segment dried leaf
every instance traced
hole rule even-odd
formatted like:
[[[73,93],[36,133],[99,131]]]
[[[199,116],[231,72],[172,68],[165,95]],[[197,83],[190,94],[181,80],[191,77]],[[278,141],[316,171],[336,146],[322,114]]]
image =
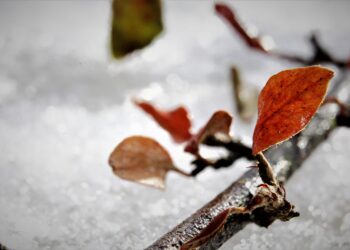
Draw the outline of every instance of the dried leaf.
[[[162,111],[156,108],[151,104],[147,102],[141,101],[135,101],[136,105],[137,105],[147,113],[151,115],[161,127],[168,131],[175,141],[179,143],[189,140],[192,136],[190,132],[191,122],[188,116],[188,112],[185,108],[181,106],[173,110],[169,111]]]
[[[231,70],[231,80],[233,91],[236,109],[238,113],[239,116],[242,120],[247,122],[251,120],[256,113],[257,107],[258,93],[257,89],[256,89],[251,86],[244,86],[243,82],[242,82],[240,77],[240,73],[237,67],[232,67]]]
[[[181,250],[185,250],[194,249],[202,245],[206,242],[215,234],[222,228],[225,223],[231,212],[231,209],[226,209],[213,218],[213,219],[206,228],[205,228],[195,237],[191,240],[185,243],[181,246]]]
[[[197,134],[192,137],[191,141],[189,141],[185,148],[185,152],[188,152],[193,154],[197,154],[199,149],[199,144],[200,144],[205,141],[208,137],[213,136],[220,133],[221,134],[229,136],[230,128],[232,121],[232,116],[225,111],[216,111],[212,116],[207,123]]]
[[[253,139],[253,153],[254,155],[268,148],[289,138],[302,130],[309,122],[321,104],[325,96],[330,79],[333,77],[333,72],[329,69],[317,66],[299,68],[283,71],[271,77],[266,84],[259,96],[258,107],[258,120],[255,129]]]
[[[111,48],[114,57],[119,58],[124,56],[138,49],[140,49],[146,46],[162,31],[161,8],[160,0],[114,0],[112,7],[113,13],[111,35]]]
[[[153,139],[141,136],[132,136],[125,139],[114,149],[109,158],[109,164],[112,168],[114,173],[121,178],[153,187],[157,188],[164,189],[165,185],[165,178],[168,171],[175,171],[184,175],[188,175],[174,166],[171,158],[167,151],[157,142]]]
[[[254,49],[256,49],[263,52],[267,52],[267,50],[263,45],[259,37],[254,37],[248,34],[246,30],[235,15],[232,9],[230,9],[227,5],[223,4],[217,4],[216,3],[215,8],[218,14],[219,14],[227,20],[233,28],[240,36],[248,46]]]

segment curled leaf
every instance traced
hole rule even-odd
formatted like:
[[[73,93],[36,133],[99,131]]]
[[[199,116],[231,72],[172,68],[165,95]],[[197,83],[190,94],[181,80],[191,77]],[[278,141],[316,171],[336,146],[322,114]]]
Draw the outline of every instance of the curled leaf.
[[[111,48],[114,57],[119,58],[124,56],[138,49],[141,49],[151,43],[152,40],[162,31],[161,8],[160,0],[114,0],[112,7],[113,14],[112,18],[111,41]]]
[[[207,226],[197,235],[192,239],[186,242],[182,245],[181,250],[185,250],[196,249],[201,246],[205,244],[208,240],[219,232],[224,226],[228,218],[232,215],[241,215],[249,213],[252,211],[246,207],[230,207],[232,208],[228,208],[221,212],[213,218]]]
[[[254,49],[258,50],[262,52],[267,52],[268,50],[269,49],[265,48],[262,42],[259,37],[254,37],[248,34],[248,33],[241,23],[239,21],[232,9],[230,9],[227,5],[223,4],[216,4],[215,6],[216,12],[226,19],[233,28],[240,36],[248,46]]]
[[[114,173],[121,178],[153,187],[163,189],[165,186],[165,178],[168,171],[175,171],[184,175],[188,175],[174,166],[171,158],[167,151],[157,142],[151,138],[140,136],[132,136],[125,139],[114,149],[109,158],[109,164],[112,168]]]
[[[330,79],[333,77],[333,72],[329,69],[317,66],[312,66],[283,71],[271,77],[266,84],[259,96],[258,105],[258,118],[253,137],[253,156],[271,146],[286,140],[302,130],[309,122],[321,104],[325,96]]]
[[[203,143],[207,138],[211,136],[215,136],[216,134],[220,134],[225,136],[229,136],[230,127],[232,122],[232,116],[225,111],[216,111],[212,116],[204,127],[200,129],[200,131],[195,135],[192,138],[185,147],[185,152],[188,152],[193,154],[197,154],[199,149],[199,144]]]
[[[170,134],[176,142],[183,142],[189,140],[192,136],[190,132],[191,122],[188,116],[188,112],[185,108],[181,106],[173,110],[169,111],[163,111],[156,108],[151,104],[147,102],[141,101],[135,101],[135,104],[139,106],[143,110],[154,118],[159,125],[170,133]]]
[[[209,240],[209,239],[221,229],[225,223],[231,212],[230,208],[223,211],[213,218],[213,219],[206,228],[205,228],[196,236],[191,240],[187,242],[186,242],[181,246],[181,250],[184,250],[195,249],[199,247]]]

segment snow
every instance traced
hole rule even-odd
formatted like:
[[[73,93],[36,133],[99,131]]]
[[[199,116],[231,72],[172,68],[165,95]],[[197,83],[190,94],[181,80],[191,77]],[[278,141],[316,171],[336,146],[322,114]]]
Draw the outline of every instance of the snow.
[[[332,135],[328,142],[321,145],[304,164],[301,170],[297,171],[286,186],[288,196],[290,201],[297,205],[298,212],[301,212],[301,216],[287,223],[277,222],[271,225],[268,229],[260,228],[254,225],[250,225],[226,243],[221,249],[232,249],[236,250],[251,249],[350,249],[350,222],[349,218],[350,214],[349,206],[350,200],[350,196],[348,191],[350,171],[348,165],[348,157],[350,134],[346,129],[341,128]]]
[[[212,2],[188,1],[167,1],[164,5],[167,31],[149,47],[120,62],[113,62],[107,55],[109,3],[104,1],[55,1],[51,3],[40,1],[29,1],[8,2],[0,2],[0,141],[0,243],[14,249],[143,249],[210,200],[244,172],[249,163],[243,160],[238,161],[233,168],[217,171],[207,170],[195,180],[172,174],[168,178],[166,191],[154,190],[116,178],[107,163],[108,155],[119,142],[128,135],[139,134],[154,137],[169,150],[176,164],[186,171],[190,171],[190,157],[182,152],[182,147],[174,145],[169,136],[130,102],[131,98],[136,96],[152,101],[161,107],[168,108],[183,104],[189,108],[194,120],[194,130],[198,129],[216,109],[226,109],[235,114],[229,82],[229,69],[233,64],[239,66],[246,82],[252,86],[261,86],[271,74],[294,65],[264,57],[245,48],[219,18],[213,15]],[[322,145],[287,184],[288,195],[301,212],[301,217],[287,223],[275,223],[267,230],[251,225],[225,245],[222,249],[349,249],[350,199],[348,192],[350,173],[347,163],[350,137],[349,131],[341,129],[332,135],[329,142]],[[335,31],[332,27],[347,18],[346,7],[350,5],[345,2],[323,6],[317,3],[320,10],[308,23],[301,25],[299,20],[295,23],[283,14],[286,6],[269,1],[262,10],[276,12],[277,18],[292,28],[291,33],[275,24],[266,13],[259,17],[260,12],[247,3],[240,2],[235,5],[245,19],[254,22],[265,32],[272,35],[280,47],[307,54],[308,45],[304,38],[308,30],[320,27],[323,42],[337,51],[339,57],[350,54],[348,28],[341,23]],[[233,134],[249,145],[253,126],[235,117]],[[306,16],[314,6],[307,2],[300,5],[287,3],[288,14],[294,16],[297,9],[301,20],[309,20]],[[79,21],[74,21],[77,14]]]

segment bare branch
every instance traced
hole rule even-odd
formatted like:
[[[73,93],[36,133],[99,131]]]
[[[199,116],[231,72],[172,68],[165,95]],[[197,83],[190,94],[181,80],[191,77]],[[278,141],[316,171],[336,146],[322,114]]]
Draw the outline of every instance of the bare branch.
[[[0,250],[10,250],[10,249],[6,247],[0,243]]]

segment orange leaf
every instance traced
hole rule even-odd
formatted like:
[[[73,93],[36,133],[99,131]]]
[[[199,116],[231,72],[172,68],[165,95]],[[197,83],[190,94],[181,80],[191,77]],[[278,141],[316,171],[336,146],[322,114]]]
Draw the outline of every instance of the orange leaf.
[[[109,158],[109,164],[112,168],[114,173],[121,178],[154,187],[162,189],[165,187],[164,182],[167,172],[171,170],[187,175],[175,167],[169,154],[158,142],[150,138],[139,136],[132,136],[125,139],[114,149]]]
[[[189,140],[192,136],[190,132],[191,122],[188,116],[187,110],[182,106],[168,112],[160,110],[156,108],[151,104],[147,102],[141,101],[135,101],[136,106],[137,105],[147,113],[151,115],[161,127],[168,131],[176,142],[180,143]]]
[[[221,134],[229,135],[230,128],[232,121],[232,116],[225,111],[216,111],[212,116],[207,123],[197,134],[192,137],[191,141],[189,141],[185,148],[185,152],[196,154],[198,151],[199,144],[200,144],[205,141],[208,137],[213,136],[218,133],[223,133]]]
[[[333,72],[329,69],[317,66],[312,66],[283,71],[271,77],[266,84],[259,96],[258,107],[258,120],[255,129],[253,139],[253,156],[271,146],[286,140],[302,130],[309,122],[321,104],[325,96],[330,79],[333,77]]]

